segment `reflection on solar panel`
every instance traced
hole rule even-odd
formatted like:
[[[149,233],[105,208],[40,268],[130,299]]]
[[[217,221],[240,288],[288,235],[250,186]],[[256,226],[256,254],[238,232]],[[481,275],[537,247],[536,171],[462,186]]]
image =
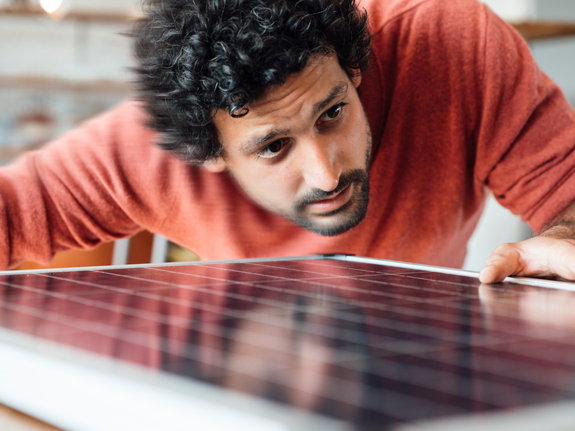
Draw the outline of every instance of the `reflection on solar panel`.
[[[481,287],[476,278],[427,268],[352,258],[267,260],[54,272],[2,273],[0,281],[0,402],[19,408],[66,429],[176,429],[353,430],[411,429],[412,424],[424,424],[431,429],[484,429],[485,424],[510,429],[520,420],[506,412],[521,411],[532,429],[550,429],[549,416],[574,426],[575,414],[571,400],[575,394],[575,292],[509,283]],[[536,428],[539,419],[545,427]]]

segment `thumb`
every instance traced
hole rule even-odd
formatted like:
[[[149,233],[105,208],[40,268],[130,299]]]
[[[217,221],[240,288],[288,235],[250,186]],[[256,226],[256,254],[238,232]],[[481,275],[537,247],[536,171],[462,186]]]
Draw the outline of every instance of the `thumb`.
[[[516,244],[503,244],[497,247],[486,261],[484,266],[479,275],[479,280],[483,283],[488,284],[501,282],[508,276],[516,274],[520,272],[522,268],[522,260],[519,246]]]

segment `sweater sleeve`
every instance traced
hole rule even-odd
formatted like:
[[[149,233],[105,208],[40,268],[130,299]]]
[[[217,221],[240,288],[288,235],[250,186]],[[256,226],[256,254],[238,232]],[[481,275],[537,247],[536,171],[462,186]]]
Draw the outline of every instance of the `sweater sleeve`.
[[[166,192],[177,188],[178,179],[171,175],[170,165],[177,161],[152,144],[153,134],[142,126],[142,111],[133,103],[126,103],[116,109],[88,122],[80,128],[66,134],[37,151],[29,153],[11,165],[0,168],[0,268],[11,268],[26,259],[46,263],[57,253],[69,249],[86,249],[94,247],[100,243],[128,236],[145,227],[153,230],[161,225],[176,193]]]
[[[481,120],[477,136],[477,162],[475,171],[476,179],[487,185],[501,204],[522,217],[537,232],[571,205],[575,200],[575,114],[562,92],[537,66],[526,43],[517,32],[484,7],[486,16],[485,47]]]

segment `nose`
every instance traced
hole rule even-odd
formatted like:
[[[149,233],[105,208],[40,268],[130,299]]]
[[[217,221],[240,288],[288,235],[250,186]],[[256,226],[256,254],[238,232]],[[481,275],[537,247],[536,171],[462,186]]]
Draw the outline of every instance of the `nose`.
[[[336,145],[332,142],[325,142],[322,140],[315,140],[304,144],[306,148],[305,154],[304,173],[303,175],[306,183],[309,187],[322,190],[328,192],[334,190],[337,186],[342,172],[342,168],[337,157],[337,150]]]

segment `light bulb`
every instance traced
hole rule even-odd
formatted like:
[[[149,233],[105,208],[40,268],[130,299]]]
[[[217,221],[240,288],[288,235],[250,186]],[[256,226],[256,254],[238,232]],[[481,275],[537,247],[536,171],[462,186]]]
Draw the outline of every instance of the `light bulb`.
[[[57,11],[62,5],[63,0],[40,0],[40,4],[43,9],[48,13],[51,14]]]

